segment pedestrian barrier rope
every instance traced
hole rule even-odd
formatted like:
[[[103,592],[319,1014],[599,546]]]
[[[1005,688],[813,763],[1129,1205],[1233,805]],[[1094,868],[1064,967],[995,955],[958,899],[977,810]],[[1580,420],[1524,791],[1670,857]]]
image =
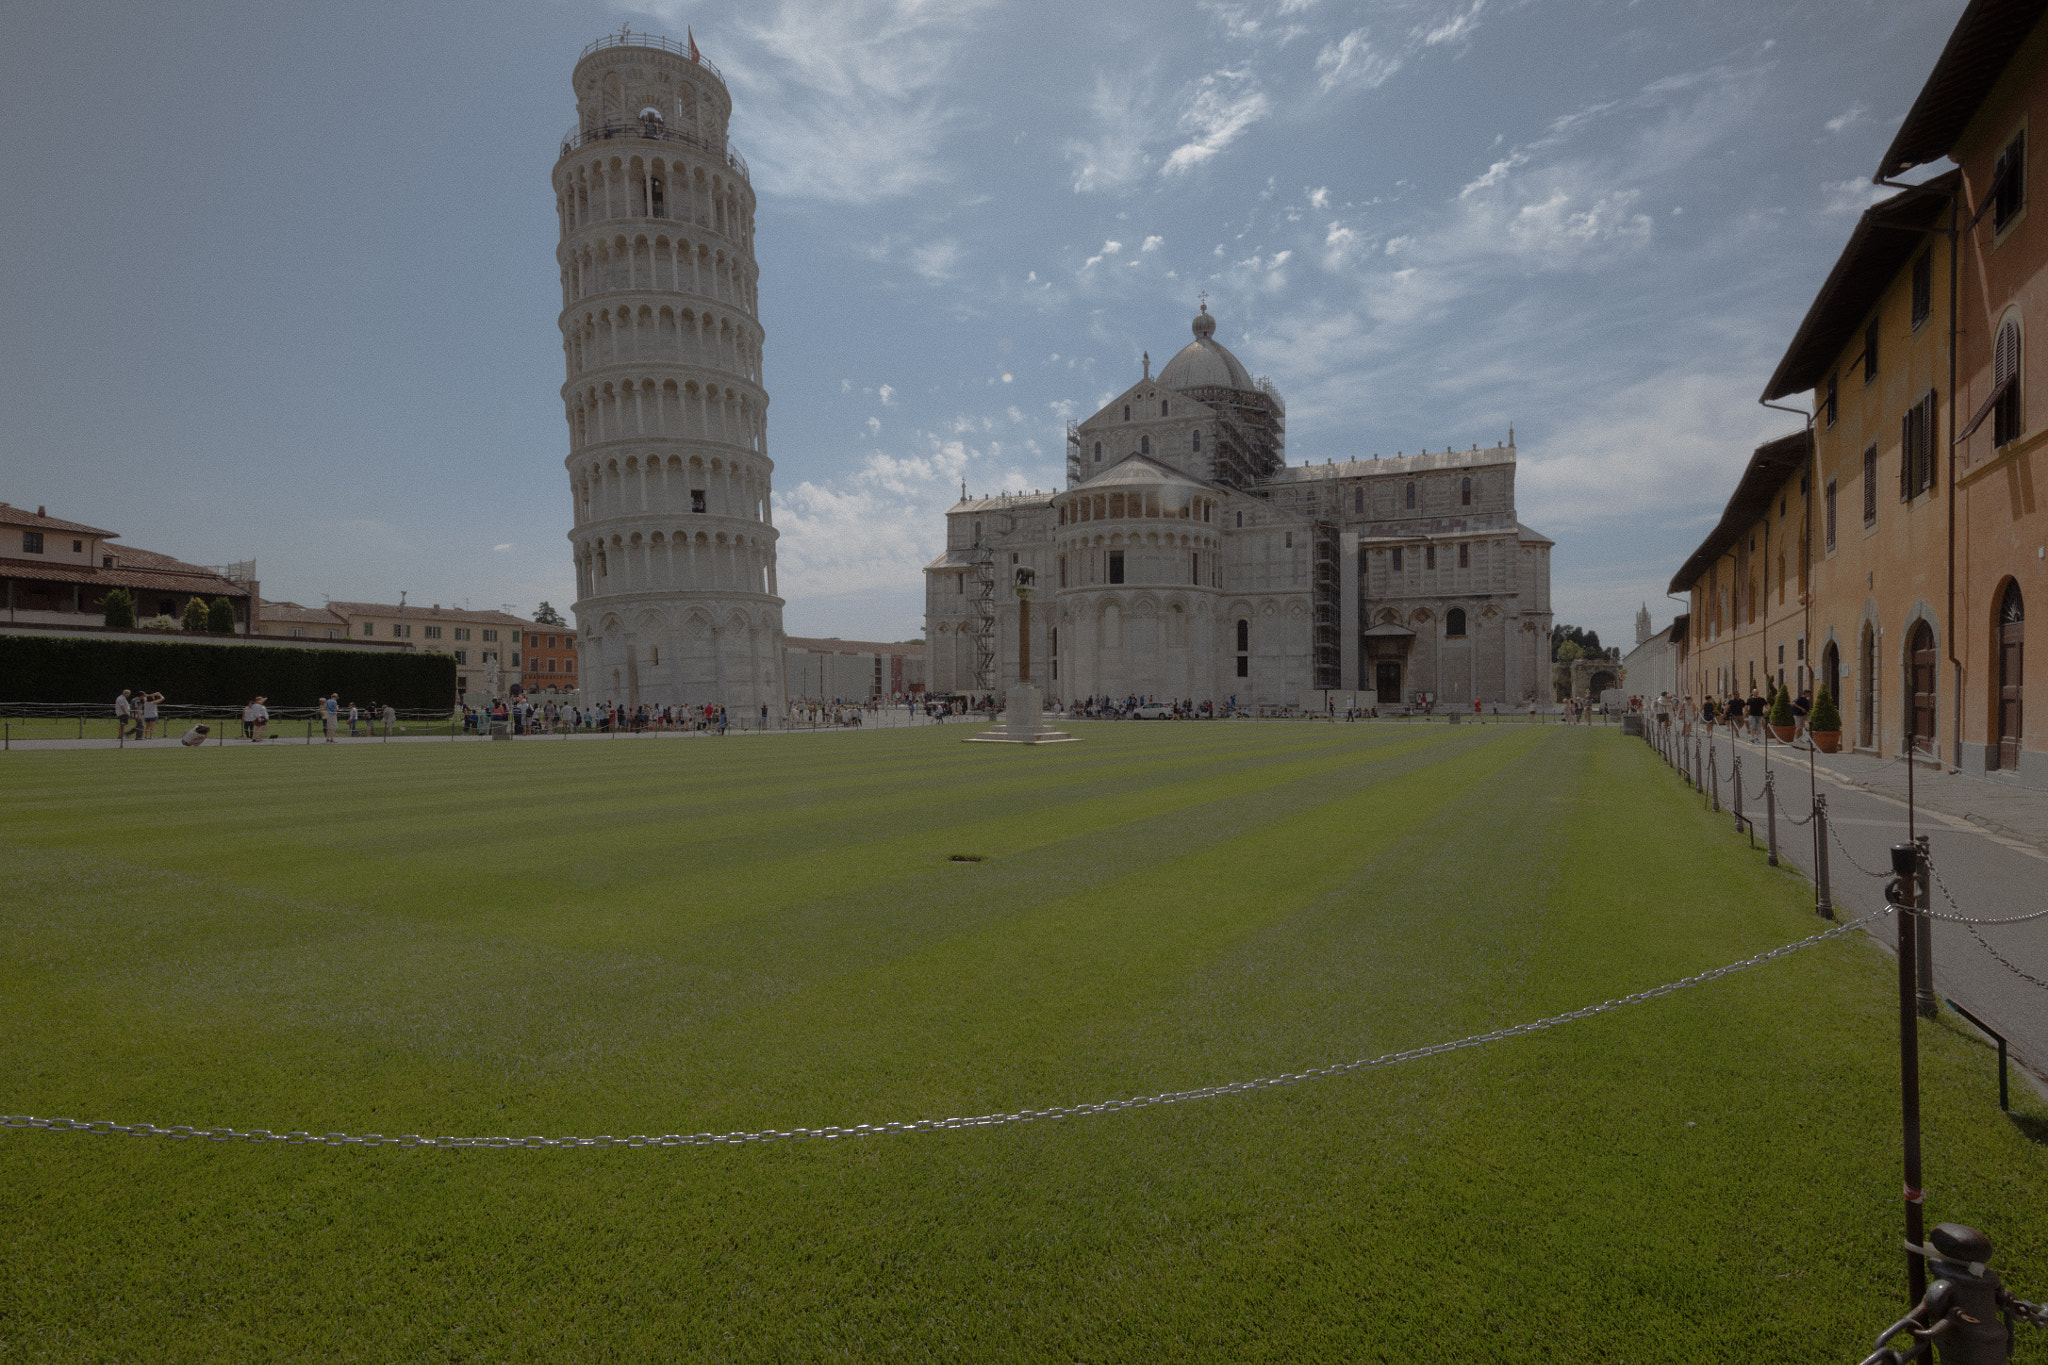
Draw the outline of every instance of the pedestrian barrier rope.
[[[1887,870],[1872,870],[1861,865],[1844,843],[1837,825],[1830,821],[1828,830],[1842,856],[1854,870],[1872,878],[1887,878],[1892,874]]]
[[[1048,1108],[970,1116],[816,1128],[772,1129],[682,1135],[477,1137],[327,1133],[222,1127],[163,1126],[16,1115],[0,1115],[0,1127],[64,1132],[301,1145],[457,1148],[542,1148],[706,1146],[874,1136],[1002,1126],[1039,1120],[1096,1115],[1252,1092],[1390,1066],[1535,1033],[1702,985],[1843,935],[1891,912],[1888,907],[1800,939],[1704,972],[1565,1013],[1449,1041],[1294,1072],[1185,1090]]]
[[[1971,917],[1963,913],[1960,905],[1946,886],[1930,855],[1925,861],[1930,874],[1946,900],[1957,913],[1947,914],[1928,908],[1918,912],[1936,919],[1968,925],[1992,925],[2021,923],[2048,918],[2048,908],[2022,915],[1998,918]]]

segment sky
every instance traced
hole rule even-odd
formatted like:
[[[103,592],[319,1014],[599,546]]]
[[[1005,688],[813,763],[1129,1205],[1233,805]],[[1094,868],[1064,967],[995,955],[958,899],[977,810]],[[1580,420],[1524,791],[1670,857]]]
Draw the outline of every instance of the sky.
[[[1221,340],[1287,399],[1289,460],[1302,463],[1517,440],[1520,517],[1552,538],[1555,615],[1626,644],[1639,602],[1669,620],[1668,578],[1714,523],[1752,447],[1800,424],[1756,398],[1873,189],[1869,179],[1964,1],[1307,0],[1002,4],[981,0],[502,0],[487,4],[75,4],[12,0],[0,22],[0,251],[0,497],[199,564],[256,559],[265,597],[563,608],[574,598],[551,166],[575,112],[569,74],[585,43],[621,28],[694,37],[734,94],[733,141],[753,169],[780,590],[790,634],[897,640],[921,633],[922,573],[958,494],[1056,488],[1064,477],[1064,430],[1179,349],[1204,291]]]

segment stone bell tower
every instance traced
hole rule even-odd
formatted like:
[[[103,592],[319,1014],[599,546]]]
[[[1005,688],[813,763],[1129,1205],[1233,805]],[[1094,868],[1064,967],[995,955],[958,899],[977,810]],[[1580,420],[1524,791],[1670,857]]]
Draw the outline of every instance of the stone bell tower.
[[[582,688],[586,703],[728,705],[737,717],[781,710],[783,629],[776,577],[760,321],[753,241],[755,201],[745,161],[726,142],[732,100],[722,76],[693,43],[621,30],[584,48],[573,71],[578,121],[564,136],[552,176],[558,214],[567,425]]]

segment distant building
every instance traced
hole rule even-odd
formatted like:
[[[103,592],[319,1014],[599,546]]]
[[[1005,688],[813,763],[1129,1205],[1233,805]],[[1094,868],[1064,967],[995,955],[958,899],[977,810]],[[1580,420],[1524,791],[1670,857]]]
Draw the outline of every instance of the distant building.
[[[1684,677],[1690,617],[1681,613],[1663,630],[1653,629],[1646,603],[1637,618],[1637,645],[1621,662],[1627,692],[1649,701],[1666,692],[1677,698],[1686,695],[1686,689],[1680,685]]]
[[[524,686],[529,693],[579,690],[577,637],[574,630],[566,627],[535,624],[527,626],[523,665]]]
[[[925,661],[926,649],[922,642],[894,643],[789,636],[784,639],[783,668],[791,700],[860,701],[918,695],[926,691]]]
[[[345,621],[349,638],[361,640],[398,640],[420,650],[452,655],[458,668],[458,694],[484,691],[490,671],[495,667],[498,681],[497,695],[507,695],[513,683],[523,683],[524,633],[536,629],[535,623],[501,611],[478,611],[428,606],[332,601],[326,607]]]
[[[347,619],[329,607],[309,608],[293,602],[261,600],[259,607],[258,634],[289,639],[343,640],[348,638]]]
[[[1036,570],[1032,677],[1050,697],[1151,696],[1264,708],[1529,701],[1549,692],[1550,540],[1517,521],[1513,439],[1504,445],[1291,467],[1284,462],[1285,408],[1271,381],[1256,378],[1217,340],[1206,304],[1193,321],[1194,341],[1069,432],[1067,488],[1058,492],[965,498],[948,511],[946,551],[927,566],[927,637],[935,692],[1000,693],[1018,679],[1018,603],[1009,588],[1019,567]]]
[[[210,569],[147,550],[110,544],[120,533],[49,517],[42,506],[33,513],[0,501],[0,590],[8,624],[59,627],[100,627],[103,623],[103,600],[110,590],[123,587],[133,596],[138,624],[161,615],[177,620],[194,597],[210,602],[226,597],[234,609],[237,633],[250,634],[256,587],[250,565],[250,581],[236,581]]]

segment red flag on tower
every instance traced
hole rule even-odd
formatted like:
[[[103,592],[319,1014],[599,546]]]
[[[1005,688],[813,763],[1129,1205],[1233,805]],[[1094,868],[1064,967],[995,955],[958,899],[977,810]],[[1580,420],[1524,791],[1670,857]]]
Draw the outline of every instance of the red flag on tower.
[[[694,39],[693,33],[686,25],[686,32],[688,36],[690,57],[693,62],[701,62],[701,56]]]

